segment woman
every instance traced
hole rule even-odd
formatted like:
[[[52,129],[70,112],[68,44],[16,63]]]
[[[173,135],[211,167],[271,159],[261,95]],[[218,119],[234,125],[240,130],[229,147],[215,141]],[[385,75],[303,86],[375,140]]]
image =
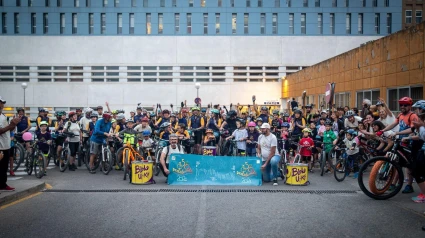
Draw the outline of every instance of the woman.
[[[218,144],[220,138],[219,133],[220,127],[222,123],[222,120],[219,115],[219,110],[217,109],[212,109],[211,112],[212,114],[210,119],[208,120],[207,125],[207,129],[211,129],[212,130],[215,137],[215,143]]]
[[[384,124],[380,121],[374,121],[372,124],[373,132],[376,136],[377,138],[380,142],[379,146],[376,149],[378,154],[383,155],[392,148],[393,144],[393,140],[389,140],[385,139],[395,134],[390,131],[387,131],[383,133],[381,131],[385,128]]]
[[[82,133],[80,129],[80,126],[77,120],[77,114],[74,112],[70,112],[69,115],[69,120],[64,126],[64,132],[67,132],[74,135],[68,137],[68,144],[70,151],[69,171],[75,171],[76,167],[75,162],[76,155],[78,151],[80,143],[82,143]],[[61,163],[63,163],[62,160]]]
[[[375,137],[375,133],[374,133],[372,125],[374,121],[372,114],[367,114],[364,120],[363,119],[363,123],[365,126],[365,130],[361,130],[361,133],[368,137],[366,138],[371,138]]]
[[[338,112],[333,111],[331,114],[331,119],[333,124],[332,125],[332,129],[335,135],[338,136],[339,131],[344,129],[344,122],[338,118]]]
[[[63,144],[65,140],[65,137],[61,136],[58,135],[61,134],[64,128],[64,126],[66,122],[66,113],[61,111],[59,111],[55,113],[57,118],[57,120],[55,123],[55,129],[56,137],[55,135],[56,141],[55,141],[57,148],[57,158],[60,158],[60,153],[62,150]]]

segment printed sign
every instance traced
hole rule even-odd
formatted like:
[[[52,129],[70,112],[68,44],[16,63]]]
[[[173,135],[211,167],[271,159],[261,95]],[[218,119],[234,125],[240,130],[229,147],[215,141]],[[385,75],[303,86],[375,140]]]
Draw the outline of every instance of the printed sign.
[[[255,157],[217,156],[190,155],[188,154],[171,154],[170,158],[168,182],[169,185],[231,185],[254,186],[262,186],[261,159]]]
[[[267,100],[269,101],[265,101],[264,104],[265,105],[280,105],[280,102],[277,100]]]
[[[287,169],[287,178],[286,183],[292,185],[306,185],[306,184],[308,181],[308,165],[306,164],[288,164]]]
[[[194,102],[196,103],[194,104],[201,104],[201,98],[195,98]]]
[[[153,183],[153,163],[151,162],[138,162],[138,161],[132,163],[132,183],[135,184],[140,184]]]

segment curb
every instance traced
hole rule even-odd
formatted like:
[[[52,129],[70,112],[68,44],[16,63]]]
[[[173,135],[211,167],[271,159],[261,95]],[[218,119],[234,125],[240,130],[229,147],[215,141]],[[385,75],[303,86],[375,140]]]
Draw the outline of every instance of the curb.
[[[0,198],[0,208],[6,205],[21,199],[34,194],[41,191],[46,188],[46,184],[44,183],[41,184],[36,186],[23,190],[2,198]]]

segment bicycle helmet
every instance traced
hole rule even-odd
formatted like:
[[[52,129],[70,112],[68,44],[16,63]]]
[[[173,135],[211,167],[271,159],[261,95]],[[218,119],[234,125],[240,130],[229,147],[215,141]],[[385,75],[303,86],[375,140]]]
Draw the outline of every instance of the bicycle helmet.
[[[346,117],[350,117],[355,115],[354,111],[350,110],[346,112],[345,115]]]
[[[208,129],[207,128],[206,133],[213,133],[213,130],[212,129]]]
[[[297,114],[302,115],[302,111],[300,110],[296,110],[295,109],[294,114]]]
[[[202,108],[201,111],[202,113],[206,113],[207,110],[204,108]]]
[[[126,124],[132,122],[130,123],[134,123],[135,122],[131,119],[127,119],[126,122]]]
[[[171,124],[169,122],[165,122],[159,127],[161,128],[165,128],[170,126]]]
[[[246,124],[246,120],[241,118],[238,120],[242,125],[245,125]]]
[[[268,108],[266,106],[262,106],[261,109],[262,110],[268,111]]]
[[[192,107],[191,111],[196,111],[194,110],[200,111],[199,107]]]
[[[382,106],[384,104],[380,101],[379,100],[376,104],[376,106]]]
[[[273,110],[273,115],[279,115],[279,111],[277,110]]]
[[[260,121],[262,122],[263,121],[262,118],[258,117],[256,120],[257,122]]]
[[[45,112],[47,111],[43,108],[39,108],[38,111],[39,109],[39,113],[41,112]]]
[[[147,117],[143,117],[141,121],[142,122],[149,122],[149,119]]]
[[[40,127],[44,125],[48,126],[48,123],[45,121],[41,121],[39,125]]]
[[[414,108],[418,108],[424,110],[425,110],[425,100],[420,100],[416,102],[412,107]]]
[[[19,107],[16,109],[18,113],[21,111],[25,112],[23,111],[25,110],[21,107]]]
[[[167,109],[165,109],[161,112],[164,114],[170,114],[170,111]]]
[[[86,113],[90,113],[94,111],[93,110],[92,108],[85,108],[83,112],[86,114]]]
[[[123,113],[119,113],[116,118],[116,120],[121,120],[125,119],[125,115]]]
[[[303,133],[307,132],[308,133],[312,133],[312,131],[308,128],[304,128],[302,131]]]
[[[286,112],[282,115],[285,117],[289,117],[290,116],[289,113]]]
[[[118,114],[118,110],[112,110],[112,114]]]
[[[322,114],[327,114],[327,111],[326,110],[322,110],[321,113]]]
[[[256,123],[251,121],[251,122],[248,123],[248,127],[256,127]]]
[[[130,113],[132,113],[136,114],[136,111],[135,110],[131,110]]]
[[[169,116],[172,117],[176,118],[176,115],[174,113]]]
[[[308,104],[304,107],[307,108],[312,108],[313,107],[312,104]]]
[[[351,129],[347,130],[346,134],[347,133],[353,136],[353,135],[356,136],[357,135],[357,131],[353,129]]]
[[[92,112],[90,116],[91,118],[94,117],[98,118],[98,113],[94,111],[95,112]]]
[[[331,125],[332,127],[332,123],[333,124],[331,120],[326,120],[325,123],[325,125]]]
[[[151,133],[149,132],[151,131],[145,130],[142,132],[143,137],[144,136],[150,136]]]
[[[398,102],[400,103],[398,104],[403,104],[412,105],[413,104],[413,100],[409,97],[405,97],[401,98]]]
[[[187,113],[189,111],[185,108],[181,110],[183,114],[184,113]]]
[[[230,117],[235,116],[237,116],[237,114],[235,110],[230,110],[228,113],[229,118]]]
[[[289,128],[290,126],[288,122],[283,122],[282,124],[282,128],[283,127]]]
[[[123,113],[124,115],[125,111],[126,110],[120,109],[116,110],[119,112],[117,113]]]
[[[140,110],[144,109],[140,106],[139,106],[135,109]]]
[[[74,116],[75,114],[76,116],[76,112],[71,111],[70,113],[69,111],[68,117],[70,118]]]
[[[112,118],[111,123],[116,123],[117,122],[114,118],[113,120]]]
[[[220,113],[218,109],[212,109],[211,112],[218,115]]]
[[[103,113],[102,116],[103,119],[110,119],[112,117],[111,114],[107,113]]]

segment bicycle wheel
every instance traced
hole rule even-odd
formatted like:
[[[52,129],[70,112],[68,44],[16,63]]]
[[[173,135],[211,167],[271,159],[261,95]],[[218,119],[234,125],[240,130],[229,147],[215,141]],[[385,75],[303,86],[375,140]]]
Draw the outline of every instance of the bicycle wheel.
[[[33,166],[34,156],[35,156],[34,152],[31,154],[27,154],[25,165],[26,169],[25,169],[28,175],[31,175],[33,170]]]
[[[112,169],[113,163],[111,151],[106,147],[103,150],[103,157],[101,163],[101,168],[102,172],[106,175],[110,174],[109,173]]]
[[[124,147],[121,147],[121,148],[117,150],[115,158],[116,158],[116,165],[118,165],[119,170],[122,170],[123,166],[123,153]]]
[[[335,179],[339,182],[342,182],[345,178],[349,172],[349,168],[348,168],[346,159],[341,159],[337,161],[335,165],[334,174]]]
[[[101,159],[102,161],[102,157],[101,153],[98,153],[95,157],[95,159],[93,165],[93,167],[94,165],[93,170],[97,170],[100,165]]]
[[[361,167],[359,171],[358,180],[359,185],[362,191],[368,196],[374,199],[379,200],[383,200],[388,199],[396,195],[402,188],[404,177],[403,171],[401,166],[395,161],[391,161],[389,158],[380,156],[373,158],[365,162]],[[375,163],[370,173],[365,171],[371,163]],[[389,189],[390,185],[394,182],[395,188],[392,190]],[[396,177],[398,173],[398,178]]]
[[[326,163],[326,153],[323,149],[320,156],[320,165],[321,171],[321,175],[322,177],[325,171]]]
[[[153,172],[155,176],[158,176],[161,170],[160,169],[160,165],[159,167],[160,161],[160,157],[161,155],[160,150],[158,150],[155,155],[155,165],[153,169],[154,170]]]
[[[90,172],[90,154],[87,150],[85,154],[84,152],[84,163],[88,171],[89,170]]]
[[[123,167],[124,165],[124,176],[123,180],[126,180],[127,176],[127,175],[129,172],[129,165],[130,153],[129,149],[125,149],[124,152],[124,159],[123,163],[124,161]]]
[[[14,165],[13,170],[15,173],[20,166],[20,164],[24,161],[25,155],[25,151],[21,144],[15,144],[14,148],[13,161]]]
[[[41,179],[44,175],[45,168],[46,158],[41,151],[38,151],[36,157],[35,155],[34,166],[34,172],[36,177],[40,179],[40,177]]]
[[[62,150],[61,157],[62,162],[59,163],[60,172],[63,172],[68,168],[69,164],[70,156],[70,152],[69,148],[65,148]]]
[[[57,166],[59,166],[60,160],[60,156],[57,156],[57,146],[53,152],[53,156],[54,164]]]
[[[281,158],[279,164],[280,176],[283,182],[287,181],[286,180],[287,169],[286,162],[286,156],[283,152],[281,155]]]

